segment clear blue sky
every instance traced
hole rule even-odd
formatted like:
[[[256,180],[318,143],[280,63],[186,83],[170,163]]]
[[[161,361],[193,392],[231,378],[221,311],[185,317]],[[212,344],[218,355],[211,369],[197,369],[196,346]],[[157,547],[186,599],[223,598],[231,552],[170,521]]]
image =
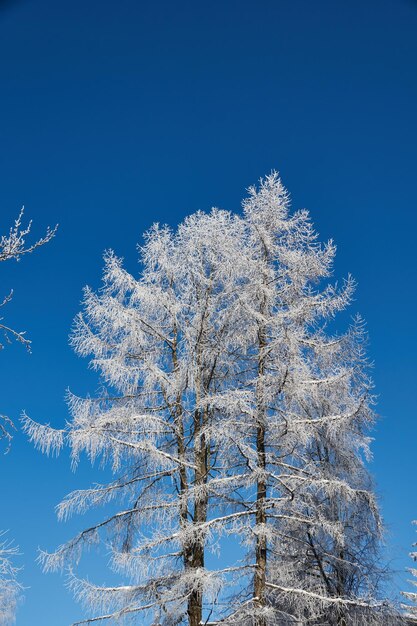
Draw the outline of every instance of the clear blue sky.
[[[0,228],[4,233],[23,203],[38,235],[47,224],[61,223],[57,238],[31,258],[1,267],[1,293],[15,287],[14,301],[4,312],[8,322],[27,330],[34,344],[31,356],[20,346],[8,346],[1,355],[1,411],[16,419],[23,408],[35,419],[62,426],[67,416],[64,394],[68,385],[76,394],[96,390],[97,380],[71,352],[67,338],[85,283],[98,287],[104,249],[111,247],[126,259],[127,268],[136,271],[136,243],[153,220],[175,224],[189,212],[214,206],[237,210],[246,187],[275,167],[292,194],[294,208],[307,207],[323,240],[333,236],[339,248],[335,274],[341,278],[350,271],[360,283],[352,312],[360,311],[368,321],[381,418],[375,432],[373,469],[388,529],[387,550],[397,572],[392,589],[404,588],[410,545],[417,537],[409,522],[417,516],[416,318],[417,134],[417,3],[410,0],[230,0],[190,1],[24,0],[0,2]],[[67,626],[82,614],[57,575],[42,575],[34,562],[37,546],[51,549],[82,527],[80,518],[66,525],[56,522],[53,507],[70,490],[100,478],[86,463],[73,475],[66,457],[51,460],[34,451],[22,435],[17,435],[9,455],[1,459],[0,527],[8,528],[24,554],[22,580],[29,588],[17,619],[18,626]],[[104,569],[92,567],[98,583],[109,579]]]

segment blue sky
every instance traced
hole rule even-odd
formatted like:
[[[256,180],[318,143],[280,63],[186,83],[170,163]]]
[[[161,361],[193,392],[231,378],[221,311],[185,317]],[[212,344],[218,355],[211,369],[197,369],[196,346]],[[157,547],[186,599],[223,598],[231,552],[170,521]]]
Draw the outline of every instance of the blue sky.
[[[16,295],[3,314],[18,329],[27,329],[34,351],[29,356],[21,346],[10,345],[1,353],[1,411],[16,419],[23,408],[34,418],[61,427],[67,417],[64,395],[67,387],[80,394],[95,390],[98,380],[70,350],[67,337],[85,285],[99,286],[103,250],[112,246],[133,273],[136,269],[136,243],[153,220],[175,224],[192,211],[218,206],[237,211],[246,188],[273,168],[279,170],[292,198],[294,208],[308,207],[323,241],[332,236],[339,246],[335,274],[339,279],[351,272],[359,284],[352,313],[361,312],[368,322],[380,418],[375,434],[373,471],[388,529],[386,550],[396,571],[392,592],[405,587],[408,550],[416,537],[410,520],[417,517],[416,331],[417,127],[417,2],[409,0],[282,0],[185,2],[99,1],[12,0],[0,3],[0,228],[4,233],[24,203],[36,237],[48,225],[61,224],[55,240],[30,258],[1,267],[1,293],[13,287]],[[64,588],[60,575],[43,575],[34,561],[38,546],[51,549],[82,527],[81,518],[65,525],[56,521],[53,507],[70,490],[101,479],[86,463],[73,475],[66,455],[51,460],[34,451],[22,435],[17,433],[11,452],[1,460],[0,527],[8,528],[23,552],[21,580],[28,588],[17,619],[18,626],[66,626],[83,614]],[[102,564],[91,566],[98,583],[107,580]]]

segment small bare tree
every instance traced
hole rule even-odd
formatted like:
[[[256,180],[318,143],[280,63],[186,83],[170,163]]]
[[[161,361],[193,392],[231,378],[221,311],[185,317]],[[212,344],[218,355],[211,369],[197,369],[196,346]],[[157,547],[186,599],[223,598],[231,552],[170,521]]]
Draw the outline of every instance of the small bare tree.
[[[21,588],[16,578],[17,570],[11,559],[18,549],[9,542],[3,540],[0,544],[0,625],[13,623],[17,599]],[[19,261],[21,257],[32,252],[36,249],[50,241],[55,234],[56,227],[52,229],[48,228],[44,236],[32,244],[26,244],[26,239],[31,230],[31,222],[26,226],[22,226],[23,208],[8,233],[0,237],[0,262],[11,260]],[[2,322],[4,318],[0,318],[0,330],[3,334],[3,343],[0,343],[0,349],[4,347],[4,344],[16,340],[30,350],[30,341],[26,336],[24,331],[18,331]],[[12,432],[15,428],[12,420],[7,415],[0,415],[0,440],[6,441],[6,453],[9,449],[12,437]],[[14,292],[9,292],[1,302],[0,307],[5,306],[11,299]]]
[[[24,213],[23,207],[8,234],[0,236],[0,262],[8,261],[13,259],[19,261],[23,255],[32,253],[34,250],[50,241],[56,233],[56,227],[53,229],[48,228],[45,236],[36,241],[35,243],[27,245],[26,238],[30,233],[32,222],[29,222],[26,227],[22,226],[22,221]],[[0,317],[0,330],[3,334],[3,342],[0,342],[0,349],[4,348],[4,343],[9,343],[13,340],[20,342],[30,351],[30,341],[26,336],[25,331],[17,331],[12,327],[5,324],[2,317]],[[0,415],[0,439],[5,439],[9,445],[12,437],[12,431],[15,427],[11,419],[4,415]],[[10,293],[4,296],[0,304],[0,309],[12,300],[13,290]]]
[[[27,245],[26,238],[29,234],[31,230],[32,222],[30,221],[25,228],[22,225],[24,211],[23,207],[14,223],[10,229],[8,234],[0,237],[0,262],[8,261],[12,259],[19,261],[24,255],[32,253],[33,251],[47,243],[53,238],[57,230],[57,226],[52,229],[48,228],[45,236],[36,241],[35,243]],[[0,322],[0,328],[3,332],[5,341],[10,343],[12,339],[18,340],[30,350],[30,340],[26,339],[24,331],[17,331],[11,327],[4,324]],[[13,292],[11,292],[2,299],[1,307],[10,302]],[[1,343],[0,347],[4,347]]]

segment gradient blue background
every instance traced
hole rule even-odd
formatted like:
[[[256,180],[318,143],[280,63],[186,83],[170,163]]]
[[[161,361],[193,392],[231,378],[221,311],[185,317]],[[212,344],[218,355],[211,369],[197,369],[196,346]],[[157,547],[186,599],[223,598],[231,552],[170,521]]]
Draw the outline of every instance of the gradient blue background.
[[[359,284],[352,312],[361,311],[368,323],[381,418],[375,432],[373,469],[387,526],[387,556],[397,572],[390,587],[393,595],[406,586],[409,547],[416,537],[410,520],[417,518],[416,313],[417,2],[406,0],[248,0],[172,1],[25,0],[0,3],[0,231],[5,232],[23,204],[34,223],[34,236],[59,221],[59,233],[53,242],[22,262],[1,265],[1,295],[13,287],[16,295],[3,314],[17,329],[26,329],[34,344],[31,356],[19,345],[7,346],[0,356],[1,411],[16,419],[23,408],[34,418],[61,427],[67,416],[64,394],[67,387],[80,394],[97,389],[97,379],[71,352],[67,338],[85,284],[99,286],[103,251],[110,246],[126,259],[127,268],[136,272],[136,243],[153,220],[175,224],[188,213],[215,205],[237,211],[246,187],[276,167],[292,195],[294,208],[309,207],[322,240],[333,237],[338,245],[336,277],[352,272]],[[73,475],[66,453],[56,461],[36,453],[21,434],[17,434],[10,454],[0,459],[0,527],[8,528],[23,552],[21,580],[28,588],[16,622],[20,626],[67,626],[82,614],[57,575],[42,575],[35,561],[37,546],[52,549],[82,527],[81,518],[64,525],[55,520],[54,505],[71,489],[88,485],[101,474],[84,463]],[[91,575],[98,583],[110,580],[102,564],[91,559]]]

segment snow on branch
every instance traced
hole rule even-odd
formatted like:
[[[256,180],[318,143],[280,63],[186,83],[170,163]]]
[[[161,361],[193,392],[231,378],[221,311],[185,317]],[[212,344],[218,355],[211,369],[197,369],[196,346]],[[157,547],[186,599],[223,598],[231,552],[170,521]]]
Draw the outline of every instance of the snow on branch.
[[[43,425],[32,420],[24,411],[21,416],[22,429],[28,436],[30,441],[34,443],[35,447],[49,456],[51,454],[59,454],[65,442],[67,435],[67,431],[53,428],[48,425]]]

